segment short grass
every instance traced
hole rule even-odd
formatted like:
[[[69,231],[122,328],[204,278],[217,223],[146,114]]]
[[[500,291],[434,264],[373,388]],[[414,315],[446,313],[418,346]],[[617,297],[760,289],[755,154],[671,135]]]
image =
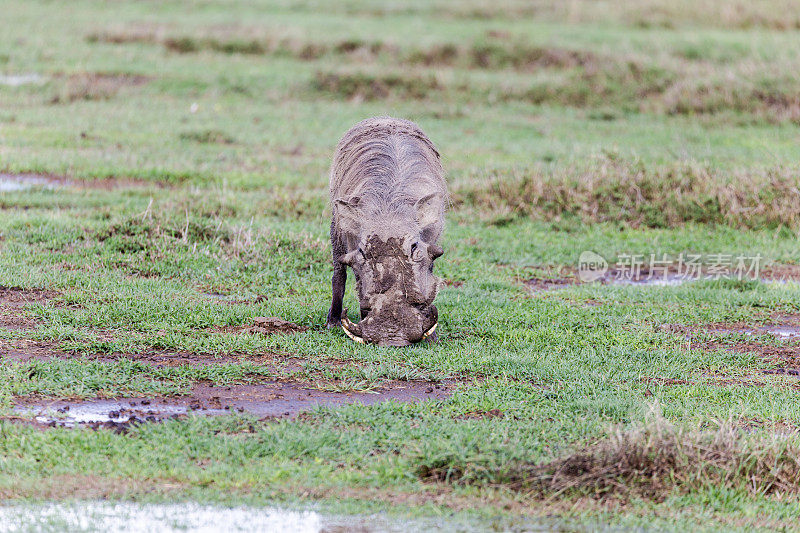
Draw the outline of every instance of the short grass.
[[[752,353],[700,349],[661,325],[751,321],[800,311],[797,284],[706,282],[667,287],[585,285],[533,295],[522,281],[558,267],[574,267],[582,250],[594,250],[612,261],[624,254],[760,254],[765,264],[798,264],[798,161],[797,21],[773,13],[792,2],[764,1],[729,9],[728,3],[611,2],[601,11],[593,2],[550,3],[414,2],[405,6],[356,1],[321,6],[315,2],[116,2],[76,0],[66,8],[47,1],[15,2],[3,8],[4,30],[0,35],[0,75],[40,74],[40,83],[0,87],[0,171],[62,175],[74,180],[124,178],[119,186],[0,192],[0,285],[55,290],[60,296],[24,308],[38,326],[31,332],[0,330],[0,347],[31,339],[71,353],[71,360],[3,364],[0,399],[5,410],[17,396],[78,397],[185,393],[198,379],[224,383],[276,377],[368,387],[390,379],[458,379],[463,381],[450,401],[318,409],[298,420],[271,422],[232,417],[188,420],[141,426],[122,436],[107,431],[38,429],[0,421],[0,492],[5,498],[126,497],[241,501],[253,504],[318,499],[337,509],[406,508],[420,503],[429,515],[455,510],[480,514],[553,515],[589,524],[720,529],[794,527],[799,480],[774,490],[751,490],[745,469],[725,483],[681,483],[664,473],[658,491],[532,490],[531,474],[581,449],[604,450],[610,434],[638,435],[656,405],[669,425],[710,430],[722,423],[756,428],[735,451],[773,458],[797,445],[795,433],[776,437],[775,426],[796,428],[800,420],[797,382],[791,377],[760,374],[775,364]],[[358,345],[323,327],[329,294],[327,169],[337,138],[355,121],[381,113],[417,120],[441,150],[453,195],[438,274],[451,282],[439,295],[441,342],[400,350]],[[215,367],[156,368],[133,360],[97,361],[92,356],[157,350],[243,356]],[[216,329],[245,324],[254,316],[277,316],[309,328],[303,333],[267,337]],[[246,361],[254,353],[301,361],[300,372]],[[739,377],[739,381],[720,386],[718,375]]]

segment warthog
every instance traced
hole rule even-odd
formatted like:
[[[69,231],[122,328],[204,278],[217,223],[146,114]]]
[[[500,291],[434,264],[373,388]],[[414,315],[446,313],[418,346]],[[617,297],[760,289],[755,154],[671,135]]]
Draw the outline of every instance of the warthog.
[[[403,346],[426,339],[435,341],[438,312],[433,303],[441,280],[433,274],[433,261],[444,253],[437,243],[443,230],[445,208],[448,196],[438,152],[418,126],[410,121],[379,116],[358,123],[343,136],[336,150],[330,176],[330,197],[332,208],[331,236],[334,268],[332,280],[332,302],[327,321],[328,328],[341,325],[352,340],[391,346]],[[360,307],[361,322],[353,324],[342,307],[348,267],[353,268]]]

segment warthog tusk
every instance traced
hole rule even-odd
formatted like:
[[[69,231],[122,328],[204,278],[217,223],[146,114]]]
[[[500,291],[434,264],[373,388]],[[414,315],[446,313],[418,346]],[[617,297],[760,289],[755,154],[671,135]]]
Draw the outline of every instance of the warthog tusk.
[[[349,330],[347,326],[353,327],[353,325],[346,315],[342,317],[342,328],[345,333],[349,338],[358,343],[365,344],[363,337],[357,335]]]
[[[342,317],[342,328],[345,333],[349,338],[358,343],[362,344],[366,343],[363,337],[356,334],[352,332],[349,328],[355,329],[355,327],[346,315]],[[438,321],[428,330],[422,335],[421,341],[423,341],[435,332],[438,325]]]

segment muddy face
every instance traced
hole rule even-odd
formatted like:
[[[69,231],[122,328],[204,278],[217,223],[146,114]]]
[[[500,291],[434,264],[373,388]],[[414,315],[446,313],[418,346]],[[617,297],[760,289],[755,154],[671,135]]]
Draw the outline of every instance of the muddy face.
[[[362,320],[356,325],[343,318],[343,325],[353,339],[385,346],[405,346],[422,340],[434,332],[439,313],[433,303],[440,281],[433,273],[433,261],[442,254],[441,248],[434,244],[427,244],[418,235],[408,234],[402,237],[383,238],[375,233],[362,239],[358,248],[343,259],[355,272]]]

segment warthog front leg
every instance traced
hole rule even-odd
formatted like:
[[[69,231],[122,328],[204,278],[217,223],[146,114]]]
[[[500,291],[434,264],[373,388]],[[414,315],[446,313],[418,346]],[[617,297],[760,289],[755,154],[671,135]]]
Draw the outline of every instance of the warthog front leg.
[[[347,276],[347,266],[335,261],[334,266],[332,280],[332,303],[327,318],[327,327],[332,328],[341,326],[341,318],[343,302]]]

